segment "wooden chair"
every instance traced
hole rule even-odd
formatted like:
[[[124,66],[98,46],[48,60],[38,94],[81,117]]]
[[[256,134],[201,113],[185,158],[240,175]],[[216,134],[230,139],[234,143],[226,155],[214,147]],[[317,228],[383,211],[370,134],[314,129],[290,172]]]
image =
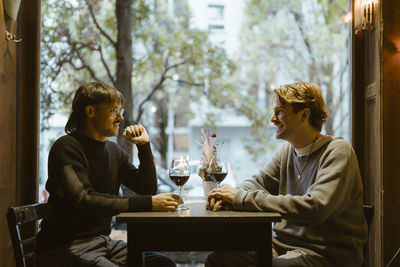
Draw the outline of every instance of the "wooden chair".
[[[35,266],[35,251],[37,228],[37,221],[45,217],[50,213],[51,209],[50,204],[46,203],[39,203],[35,204],[9,208],[7,215],[7,220],[15,257],[16,267],[20,267]],[[29,230],[34,229],[29,236],[25,236],[27,232],[25,228],[23,229],[19,228],[23,225],[30,226]]]
[[[372,223],[372,221],[374,213],[374,207],[369,205],[363,205],[364,215],[366,219],[368,225],[368,229]]]
[[[363,209],[365,218],[368,225],[368,236],[372,222],[374,213],[374,207],[370,205],[363,205]],[[363,266],[368,266],[368,261],[370,254],[369,256],[367,252],[368,244],[368,239],[363,249],[364,251],[364,262]]]

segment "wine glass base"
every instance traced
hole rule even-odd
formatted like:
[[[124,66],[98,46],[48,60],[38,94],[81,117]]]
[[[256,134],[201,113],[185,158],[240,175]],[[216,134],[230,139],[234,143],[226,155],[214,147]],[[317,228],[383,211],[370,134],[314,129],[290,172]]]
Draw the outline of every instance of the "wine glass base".
[[[189,208],[189,207],[183,204],[182,204],[178,206],[176,210],[179,211],[188,210]]]

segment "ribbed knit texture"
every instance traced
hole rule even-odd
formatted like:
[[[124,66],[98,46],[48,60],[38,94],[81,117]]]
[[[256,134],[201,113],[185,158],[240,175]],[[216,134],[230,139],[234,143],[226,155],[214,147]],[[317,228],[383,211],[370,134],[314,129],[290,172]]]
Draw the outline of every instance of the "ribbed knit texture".
[[[241,184],[233,199],[233,207],[237,210],[262,211],[269,211],[281,213],[283,219],[280,223],[276,223],[274,229],[276,236],[274,242],[288,249],[300,249],[320,259],[325,266],[361,266],[363,259],[362,247],[367,237],[367,226],[363,213],[363,189],[356,156],[350,144],[343,139],[324,136],[325,141],[315,146],[306,163],[304,158],[298,158],[295,154],[293,146],[289,143],[284,144],[269,163],[261,169],[259,174]],[[298,172],[294,166],[295,163],[301,170],[305,164],[302,174],[302,178],[298,180]]]
[[[116,143],[108,141],[100,142],[78,133],[74,133],[62,137],[55,142],[49,154],[48,169],[48,180],[46,184],[46,189],[50,193],[49,202],[54,207],[53,212],[48,218],[43,220],[38,236],[37,251],[46,250],[76,239],[95,236],[100,234],[107,235],[111,232],[110,224],[112,216],[125,211],[151,211],[151,196],[157,192],[157,180],[152,152],[149,144],[138,146],[140,165],[138,169],[130,163],[128,157]],[[119,188],[122,183],[134,191],[137,195],[129,197],[118,197]]]

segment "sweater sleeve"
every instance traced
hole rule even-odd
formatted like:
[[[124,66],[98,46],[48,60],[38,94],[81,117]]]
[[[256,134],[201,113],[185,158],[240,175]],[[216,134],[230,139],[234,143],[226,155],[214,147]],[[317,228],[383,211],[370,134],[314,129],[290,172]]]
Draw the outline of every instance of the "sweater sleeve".
[[[111,216],[129,210],[129,198],[124,198],[111,194],[97,192],[88,177],[88,168],[86,159],[79,145],[71,139],[65,138],[55,143],[52,148],[49,155],[49,179],[46,185],[47,190],[49,191],[52,198],[56,201],[62,199],[64,204],[75,210],[92,214],[104,216]]]
[[[233,200],[233,208],[236,210],[245,210],[245,208],[243,200],[249,192],[258,192],[262,195],[268,195],[270,194],[277,195],[279,190],[279,179],[281,160],[281,149],[275,154],[270,162],[260,169],[259,173],[254,175],[251,179],[246,180],[237,187],[237,192]]]
[[[120,167],[120,178],[123,184],[132,190],[136,193],[140,195],[155,195],[157,192],[157,178],[153,155],[151,149],[150,145],[149,143],[137,146],[138,150],[138,154],[140,163],[139,168],[137,168],[130,163],[126,154],[123,163]]]
[[[242,189],[238,191],[234,198],[234,207],[242,210],[263,211],[271,211],[280,213],[284,219],[299,225],[312,224],[319,224],[328,218],[342,213],[346,207],[346,203],[350,203],[352,198],[353,200],[360,196],[351,194],[355,179],[360,178],[357,160],[354,152],[348,143],[342,141],[331,147],[322,155],[315,183],[310,186],[306,194],[293,196],[289,194],[281,195],[272,195],[261,190],[245,191]]]

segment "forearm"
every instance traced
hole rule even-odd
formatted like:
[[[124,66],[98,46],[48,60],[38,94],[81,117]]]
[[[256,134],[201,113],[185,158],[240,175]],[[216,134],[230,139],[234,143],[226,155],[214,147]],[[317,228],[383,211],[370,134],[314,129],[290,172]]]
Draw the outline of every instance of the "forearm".
[[[87,185],[85,186],[79,178],[79,177],[71,165],[63,167],[60,176],[59,183],[60,189],[63,194],[64,198],[73,208],[90,213],[110,216],[125,211],[129,210],[129,198],[122,198],[115,195],[98,193],[92,188]]]
[[[234,197],[233,204],[234,209],[240,210],[259,211],[266,211],[277,212],[281,214],[283,218],[289,221],[300,225],[309,224],[317,224],[336,214],[340,214],[346,206],[346,202],[351,200],[354,196],[349,196],[351,187],[348,183],[348,179],[344,179],[344,175],[339,172],[335,172],[323,177],[319,177],[318,181],[310,187],[306,194],[302,195],[294,195],[286,194],[272,195],[265,191],[261,190],[257,190],[247,191],[242,189],[238,190]]]
[[[265,191],[269,192],[269,193],[277,195],[279,190],[279,179],[281,167],[281,163],[280,154],[282,153],[276,153],[272,160],[267,164],[261,168],[257,174],[253,175],[253,177],[245,181],[236,188],[241,189],[248,191],[258,190]]]
[[[91,214],[110,216],[127,211],[151,211],[151,196],[142,196],[120,197],[116,195],[100,193],[95,191],[91,188],[85,187],[78,177],[78,176],[71,166],[66,166],[63,171],[64,175],[62,186],[63,187],[62,191],[67,201],[76,209],[87,212]]]
[[[139,169],[139,170],[144,177],[146,177],[146,191],[149,191],[152,195],[156,194],[157,190],[157,177],[153,154],[152,153],[150,143],[146,143],[148,144],[138,145],[138,154],[140,162]]]
[[[153,157],[149,143],[141,145],[138,145],[138,155],[140,163],[139,168],[135,168],[134,166],[129,163],[126,163],[125,167],[122,168],[126,169],[122,171],[122,181],[124,185],[125,185],[136,193],[142,195],[152,195],[156,194],[157,190],[157,179],[156,170]]]

